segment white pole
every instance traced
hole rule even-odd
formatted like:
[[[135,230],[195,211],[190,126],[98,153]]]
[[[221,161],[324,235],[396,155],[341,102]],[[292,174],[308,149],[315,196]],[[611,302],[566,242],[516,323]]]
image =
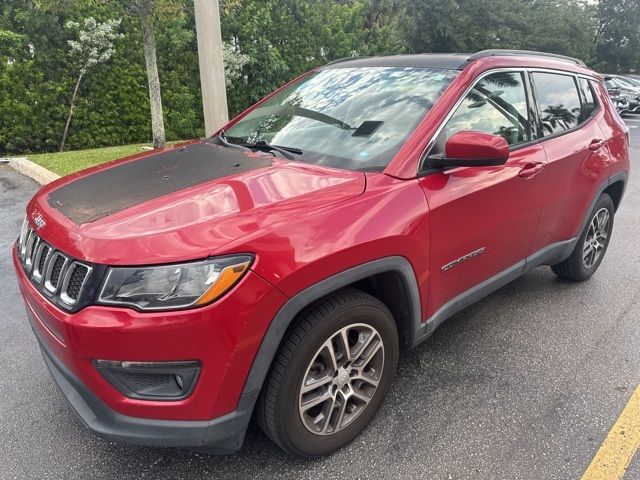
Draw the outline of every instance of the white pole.
[[[225,84],[222,42],[218,0],[194,0],[196,30],[203,106],[205,125],[205,135],[210,136],[222,126],[228,122],[228,111]]]

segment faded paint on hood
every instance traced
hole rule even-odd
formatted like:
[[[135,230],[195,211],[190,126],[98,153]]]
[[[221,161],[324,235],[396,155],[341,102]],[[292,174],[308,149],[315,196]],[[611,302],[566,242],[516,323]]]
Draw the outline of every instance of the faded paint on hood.
[[[135,162],[158,153],[152,152],[93,168],[75,175],[63,178],[44,187],[30,203],[27,210],[31,220],[40,214],[46,225],[37,231],[44,240],[68,254],[90,262],[117,265],[133,265],[166,263],[204,258],[214,253],[224,253],[224,245],[243,236],[306,215],[340,201],[362,194],[366,183],[364,173],[327,168],[271,157],[271,165],[212,180],[137,204],[82,225],[77,225],[49,203],[49,195],[69,183],[127,162]],[[245,152],[237,151],[238,156],[244,156]]]

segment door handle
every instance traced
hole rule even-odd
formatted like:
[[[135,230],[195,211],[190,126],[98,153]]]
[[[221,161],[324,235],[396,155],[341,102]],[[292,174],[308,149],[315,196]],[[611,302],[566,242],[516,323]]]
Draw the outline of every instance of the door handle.
[[[589,145],[588,149],[591,151],[596,151],[603,147],[606,143],[606,140],[598,139],[593,139]]]
[[[523,178],[529,179],[532,178],[541,172],[544,168],[544,163],[528,163],[520,170],[518,175]]]

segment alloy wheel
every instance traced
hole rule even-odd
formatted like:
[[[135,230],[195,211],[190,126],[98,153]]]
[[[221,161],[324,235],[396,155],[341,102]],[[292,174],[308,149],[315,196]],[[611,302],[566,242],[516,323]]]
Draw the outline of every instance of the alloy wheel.
[[[583,246],[583,264],[586,269],[590,269],[597,263],[604,251],[609,233],[610,214],[608,208],[601,208],[594,216],[591,221],[589,227]]]
[[[374,396],[381,378],[384,365],[384,346],[382,338],[376,329],[369,325],[361,323],[356,323],[342,328],[336,332],[318,349],[306,370],[299,392],[299,412],[303,423],[310,432],[317,435],[330,435],[345,428],[362,413]]]

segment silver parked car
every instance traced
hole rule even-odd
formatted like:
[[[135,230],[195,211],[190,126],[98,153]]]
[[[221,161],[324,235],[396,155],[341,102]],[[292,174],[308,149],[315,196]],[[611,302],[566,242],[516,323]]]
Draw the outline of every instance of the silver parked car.
[[[621,75],[604,75],[608,91],[611,93],[610,89],[619,89],[620,97],[625,97],[628,102],[628,106],[625,111],[632,113],[640,113],[640,86],[634,82],[636,81]]]

